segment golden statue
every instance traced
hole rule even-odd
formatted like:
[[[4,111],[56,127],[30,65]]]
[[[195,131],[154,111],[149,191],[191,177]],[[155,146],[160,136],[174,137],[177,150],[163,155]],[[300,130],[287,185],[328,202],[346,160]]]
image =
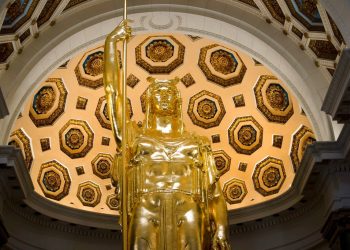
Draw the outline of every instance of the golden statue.
[[[176,86],[178,78],[171,80],[160,80],[149,77],[148,80],[150,84],[146,93],[146,113],[143,125],[139,127],[124,114],[126,127],[126,133],[125,138],[121,135],[122,117],[121,119],[122,88],[123,80],[121,76],[125,69],[121,69],[117,51],[117,42],[121,41],[125,42],[131,37],[131,30],[127,23],[125,19],[107,36],[105,44],[105,58],[104,81],[109,116],[119,150],[126,137],[125,167],[119,154],[117,154],[112,173],[112,184],[120,183],[124,173],[127,190],[121,194],[127,195],[125,207],[125,212],[121,211],[121,216],[127,220],[123,228],[127,227],[127,244],[125,249],[147,249],[164,250],[187,249],[191,250],[208,249],[229,249],[227,211],[226,204],[219,184],[210,144],[208,138],[185,131],[182,116],[182,103],[180,93]]]

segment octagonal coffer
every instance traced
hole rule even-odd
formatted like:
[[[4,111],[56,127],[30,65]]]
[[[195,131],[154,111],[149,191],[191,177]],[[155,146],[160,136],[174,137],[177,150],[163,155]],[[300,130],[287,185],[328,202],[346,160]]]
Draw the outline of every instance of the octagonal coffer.
[[[172,36],[149,36],[141,43],[135,48],[136,64],[147,71],[151,74],[169,74],[184,62],[185,47],[179,40]]]
[[[209,80],[223,87],[231,86],[242,82],[244,76],[247,69],[245,65],[239,55],[234,51],[225,47],[221,46],[217,44],[213,44],[201,48],[198,63],[198,65],[208,80]]]
[[[93,171],[94,174],[103,179],[109,178],[110,176],[111,170],[113,166],[113,157],[109,154],[103,153],[99,153],[92,161],[91,163]]]
[[[77,196],[81,202],[84,206],[95,207],[96,205],[100,203],[101,197],[102,196],[99,185],[96,184],[90,181],[86,181],[86,182],[79,184],[77,194]]]
[[[236,118],[229,128],[228,131],[228,137],[230,145],[235,149],[237,153],[243,154],[250,155],[260,148],[262,146],[263,138],[263,129],[261,125],[251,116],[242,117]]]
[[[230,170],[231,161],[231,157],[223,150],[218,150],[213,152],[213,156],[216,168],[218,172],[218,177],[220,177],[224,174]]]
[[[234,178],[224,184],[223,192],[226,202],[230,204],[236,204],[242,202],[248,192],[244,181]]]
[[[26,166],[28,170],[30,170],[32,166],[33,160],[34,159],[33,152],[31,144],[31,140],[27,134],[25,133],[24,129],[20,128],[12,132],[9,140],[8,145],[11,145],[21,150],[22,155],[23,155]]]
[[[53,125],[54,122],[61,116],[64,111],[66,103],[67,95],[67,91],[61,78],[50,78],[45,81],[45,84],[34,94],[29,111],[29,116],[35,125],[38,127]]]
[[[261,195],[266,196],[278,193],[282,186],[286,178],[286,174],[282,160],[269,156],[257,164],[252,177],[254,184],[255,190],[261,194]]]
[[[203,90],[190,98],[189,104],[187,112],[191,119],[194,124],[201,127],[206,129],[218,126],[226,113],[226,111],[223,103],[221,97],[209,91]]]
[[[102,88],[103,84],[104,54],[103,47],[99,47],[84,54],[83,56],[75,68],[74,71],[79,85],[87,87],[93,89]],[[121,53],[118,51],[119,55]],[[121,63],[121,59],[119,58],[119,59]]]
[[[291,101],[290,95],[287,91],[278,80],[275,76],[262,75],[258,80],[254,88],[254,92],[257,105],[257,107],[267,119],[271,122],[281,123],[283,124],[287,122],[291,117],[294,113],[292,99]]]
[[[300,166],[301,161],[306,149],[308,145],[313,144],[316,140],[315,136],[311,129],[303,125],[294,133],[292,140],[292,143],[290,155],[292,162],[294,171],[297,172]]]
[[[110,194],[112,195],[108,195],[106,201],[107,206],[112,210],[119,210],[120,206],[120,201],[117,195],[115,194]]]
[[[92,149],[93,145],[94,135],[92,130],[86,121],[70,119],[59,131],[60,148],[63,152],[71,158],[81,158],[85,156]]]
[[[60,200],[68,195],[70,187],[71,182],[69,174],[68,169],[58,162],[54,160],[45,163],[41,165],[37,180],[41,189],[46,197],[56,200]]]

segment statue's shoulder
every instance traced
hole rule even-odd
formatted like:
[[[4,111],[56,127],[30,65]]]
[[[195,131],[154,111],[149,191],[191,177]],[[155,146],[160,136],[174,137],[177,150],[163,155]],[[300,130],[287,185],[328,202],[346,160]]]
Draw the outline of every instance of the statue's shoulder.
[[[195,140],[200,146],[205,147],[210,147],[211,145],[209,138],[205,136],[199,135],[194,132],[189,132],[189,136]]]

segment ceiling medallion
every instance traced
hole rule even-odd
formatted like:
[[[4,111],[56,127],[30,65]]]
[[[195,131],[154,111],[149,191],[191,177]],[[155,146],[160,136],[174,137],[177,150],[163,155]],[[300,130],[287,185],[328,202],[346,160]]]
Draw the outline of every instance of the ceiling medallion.
[[[61,180],[60,179],[59,174],[53,171],[47,171],[44,175],[43,179],[43,183],[47,190],[54,192],[58,190],[61,184]]]
[[[160,39],[158,40],[154,40],[147,45],[146,48],[146,56],[154,62],[165,62],[171,58],[173,56],[174,52],[174,47],[168,40],[164,39]]]
[[[213,156],[216,168],[218,171],[218,172],[217,176],[220,177],[224,174],[230,170],[231,158],[224,150],[213,151]]]
[[[288,107],[289,103],[288,93],[278,84],[271,84],[267,87],[266,92],[267,100],[269,104],[270,104],[272,108],[283,111]]]
[[[245,125],[241,127],[238,132],[238,139],[242,144],[246,146],[250,146],[256,141],[256,137],[257,131],[250,125]]]
[[[120,204],[120,202],[116,194],[110,194],[112,195],[108,195],[107,198],[106,203],[108,207],[112,210],[119,210]]]
[[[33,161],[33,155],[30,138],[27,135],[22,128],[18,129],[11,133],[11,134],[8,145],[11,145],[17,148],[21,149],[22,154],[24,158],[25,163],[28,170],[29,171],[32,165]]]
[[[226,113],[221,97],[215,94],[205,90],[203,90],[190,98],[188,109],[188,114],[195,125],[208,129],[219,125],[221,121]]]
[[[95,111],[95,115],[99,122],[102,127],[110,130],[112,129],[111,127],[111,123],[109,119],[109,116],[107,110],[107,105],[106,98],[107,97],[104,96],[100,97]]]
[[[262,75],[258,80],[256,86],[255,84],[254,90],[257,106],[258,108],[269,121],[273,122],[282,123],[286,123],[294,113],[293,106],[290,96],[280,83],[275,82],[279,80],[274,76]]]
[[[96,184],[90,181],[86,181],[86,182],[79,184],[77,194],[77,196],[81,202],[84,206],[94,207],[100,202],[102,194],[101,195],[100,187]]]
[[[67,168],[62,165],[57,161],[53,160],[45,163],[41,165],[37,180],[41,189],[46,197],[56,200],[60,200],[68,195],[70,187],[71,182]]]
[[[60,145],[60,149],[67,155],[72,159],[77,158],[81,158],[85,156],[89,152],[93,146],[94,135],[91,129],[88,124],[84,121],[71,119],[60,129],[59,133]]]
[[[53,107],[56,96],[54,89],[50,86],[44,86],[35,94],[33,104],[33,108],[36,112],[38,114],[45,114]]]
[[[216,103],[211,100],[206,98],[198,102],[197,111],[198,115],[204,119],[212,119],[215,115],[217,113],[217,109],[215,104]]]
[[[316,140],[314,134],[311,129],[303,125],[298,129],[298,130],[293,136],[292,146],[291,149],[290,156],[292,161],[293,167],[295,172],[297,172],[300,166],[301,161],[304,154],[307,146],[314,143]]]
[[[168,74],[170,73],[183,63],[184,59],[185,47],[175,37],[171,36],[149,36],[140,44],[135,48],[136,61],[137,65],[138,65],[147,71],[152,74]]]
[[[79,149],[82,145],[84,141],[84,136],[82,132],[78,129],[72,128],[65,134],[65,139],[66,143],[70,149]]]
[[[113,165],[113,158],[110,154],[100,153],[99,153],[91,162],[94,174],[103,179],[109,178],[110,177],[110,173]]]
[[[220,49],[211,53],[210,59],[210,63],[216,71],[217,71],[225,75],[233,73],[236,69],[237,65],[238,64],[236,59],[233,54],[221,49]]]
[[[223,193],[227,203],[232,204],[236,204],[242,202],[248,192],[244,181],[234,178],[224,184]]]
[[[246,67],[237,52],[224,47],[217,44],[213,44],[202,48],[201,47],[198,63],[199,66],[205,75],[207,79],[223,87],[227,87],[236,84],[241,83],[243,78],[246,71]]]
[[[102,74],[103,72],[104,65],[103,56],[103,51],[97,51],[87,56],[83,63],[83,67],[85,74],[92,76],[97,76]]]
[[[104,52],[102,47],[95,49],[85,53],[74,70],[79,85],[94,89],[96,89],[103,86],[103,66],[104,68],[103,56]]]
[[[263,136],[263,129],[261,125],[251,116],[242,117],[236,118],[229,128],[228,133],[229,143],[238,153],[250,155],[260,148],[262,146]]]
[[[278,193],[286,177],[284,166],[282,160],[277,159],[272,157],[267,157],[262,161],[258,163],[255,169],[252,177],[254,184],[255,190],[264,196],[266,196]]]
[[[29,115],[34,124],[38,127],[51,125],[61,116],[64,111],[68,92],[67,91],[63,83],[63,80],[59,78],[50,78],[45,81],[44,85],[35,93],[32,101],[32,105],[30,106]]]
[[[103,136],[102,138],[101,145],[108,146],[109,146],[110,142],[110,138],[106,137]]]

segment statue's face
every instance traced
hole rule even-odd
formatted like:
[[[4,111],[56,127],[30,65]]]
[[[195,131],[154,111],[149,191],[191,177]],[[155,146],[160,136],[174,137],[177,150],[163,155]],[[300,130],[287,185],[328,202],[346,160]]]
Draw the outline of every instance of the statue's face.
[[[178,101],[177,91],[176,87],[175,87],[171,85],[160,85],[160,86],[152,90],[151,102],[152,112],[157,115],[165,116],[174,115],[177,113],[177,109]]]

